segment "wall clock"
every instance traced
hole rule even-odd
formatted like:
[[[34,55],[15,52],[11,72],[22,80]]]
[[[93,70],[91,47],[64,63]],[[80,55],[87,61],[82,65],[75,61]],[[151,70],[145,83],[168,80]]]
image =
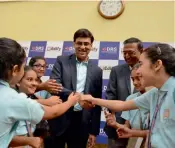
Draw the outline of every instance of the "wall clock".
[[[121,15],[124,10],[124,2],[121,0],[102,0],[101,2],[100,0],[98,7],[98,11],[102,17],[106,18],[107,19],[112,19],[116,18]]]

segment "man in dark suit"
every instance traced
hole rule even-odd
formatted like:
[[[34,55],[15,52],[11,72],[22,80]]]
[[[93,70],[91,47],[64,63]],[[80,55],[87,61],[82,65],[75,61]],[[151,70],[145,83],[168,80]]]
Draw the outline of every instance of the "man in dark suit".
[[[102,70],[96,65],[94,65],[88,56],[91,49],[94,38],[92,34],[89,30],[85,29],[80,29],[75,32],[74,37],[74,42],[75,54],[68,56],[58,56],[53,68],[50,78],[55,80],[63,86],[63,90],[59,94],[63,101],[67,100],[68,95],[72,92],[78,92],[84,94],[90,94],[97,98],[101,98],[102,90]],[[91,148],[95,145],[96,136],[99,134],[101,109],[99,106],[97,106],[88,110],[84,108],[78,103],[63,115],[56,119],[50,120],[49,123],[53,140],[53,144],[52,148],[65,148],[65,144],[67,144],[68,148],[85,148],[88,141],[88,147]]]
[[[130,38],[124,41],[123,55],[126,62],[126,64],[119,65],[112,68],[110,75],[110,77],[106,92],[106,99],[112,100],[116,100],[116,99],[120,100],[125,101],[128,96],[134,92],[134,88],[130,76],[132,66],[134,66],[138,61],[141,53],[143,49],[143,47],[142,43],[139,39],[135,38]],[[105,131],[108,136],[108,148],[125,148],[127,147],[128,139],[118,139],[116,132],[116,131],[114,128],[107,126],[105,127]],[[117,112],[115,113],[116,117],[116,121],[121,124],[122,124],[126,123],[124,119],[119,116],[121,116],[121,112]]]

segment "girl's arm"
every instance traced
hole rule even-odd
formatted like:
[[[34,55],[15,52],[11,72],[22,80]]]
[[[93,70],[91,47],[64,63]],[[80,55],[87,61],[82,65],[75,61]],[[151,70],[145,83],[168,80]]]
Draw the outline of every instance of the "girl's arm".
[[[107,108],[116,112],[122,111],[131,110],[137,109],[137,107],[134,102],[133,100],[124,101],[114,100],[109,100],[94,98],[90,95],[84,95],[82,99],[83,100],[85,100],[91,102],[92,104],[102,106]]]
[[[104,111],[105,116],[107,124],[112,127],[116,129],[121,128],[125,126],[129,128],[130,128],[130,124],[129,121],[126,120],[124,125],[122,124],[120,124],[117,122],[116,121],[115,113],[114,112],[110,113],[108,111]]]
[[[144,139],[147,135],[149,131],[147,130],[143,130],[131,129],[127,127],[120,127],[119,129],[118,127],[117,133],[119,137],[119,138],[123,138],[138,137],[144,137]]]
[[[76,94],[78,93],[74,94],[72,92],[70,96],[69,94],[68,100],[66,102],[52,106],[51,107],[47,106],[43,106],[44,110],[44,114],[43,119],[45,120],[54,118],[60,116],[66,112],[67,110],[78,102],[80,98],[80,94]]]
[[[132,137],[144,137],[144,139],[147,135],[149,131],[150,130],[143,130],[131,129],[131,133]]]
[[[124,125],[129,128],[131,128],[129,120],[126,120]]]
[[[37,97],[38,99],[36,101],[41,104],[47,106],[51,106],[62,103],[62,100],[57,97],[55,97],[53,96],[47,99],[44,99],[38,96]]]
[[[28,145],[33,147],[36,148],[41,146],[43,141],[41,138],[37,137],[33,137],[19,136],[15,136],[12,140],[9,146],[11,147],[24,146]]]
[[[125,121],[125,124],[124,125],[117,122],[115,122],[115,125],[113,127],[116,129],[125,127],[130,128],[130,126],[129,121]]]

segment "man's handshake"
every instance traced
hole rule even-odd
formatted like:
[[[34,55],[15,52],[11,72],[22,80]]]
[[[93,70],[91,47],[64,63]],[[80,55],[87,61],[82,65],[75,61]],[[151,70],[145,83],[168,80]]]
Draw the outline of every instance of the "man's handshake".
[[[96,105],[93,105],[92,101],[93,97],[91,95],[87,95],[81,94],[77,92],[74,92],[70,94],[68,98],[68,101],[74,105],[78,102],[82,108],[86,109],[90,109],[94,107]]]
[[[93,97],[90,95],[85,95],[81,94],[81,98],[79,102],[80,106],[85,109],[90,109],[94,107],[96,105],[92,104],[93,103],[89,100]]]

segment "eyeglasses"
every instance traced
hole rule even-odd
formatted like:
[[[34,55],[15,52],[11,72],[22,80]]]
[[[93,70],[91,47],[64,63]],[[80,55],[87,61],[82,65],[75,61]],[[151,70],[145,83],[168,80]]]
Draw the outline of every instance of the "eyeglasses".
[[[48,66],[46,65],[37,64],[33,65],[33,66],[39,69],[43,68],[44,69],[48,68]]]
[[[91,43],[87,42],[75,42],[76,45],[81,46],[83,45],[86,46],[86,47],[91,45]]]

